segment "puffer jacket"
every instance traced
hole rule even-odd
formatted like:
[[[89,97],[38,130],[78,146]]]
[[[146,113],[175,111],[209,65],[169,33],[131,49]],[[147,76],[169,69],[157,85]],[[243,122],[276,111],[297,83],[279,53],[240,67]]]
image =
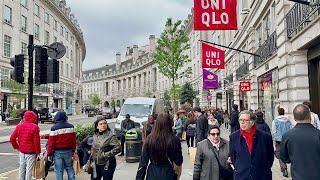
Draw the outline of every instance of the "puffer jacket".
[[[38,126],[37,125],[37,117],[35,113],[31,111],[27,111],[24,115],[24,122],[18,125],[17,126],[14,131],[10,138],[10,143],[12,144],[13,148],[18,150],[23,153],[28,154],[32,154],[34,153],[38,155],[41,151],[40,144],[40,131]]]
[[[108,166],[109,165],[109,161],[114,159],[117,154],[121,152],[121,146],[117,138],[115,137],[111,131],[107,130],[102,133],[100,132],[93,135],[92,151],[92,155],[90,160],[92,168],[93,168],[93,176],[95,177],[97,176],[97,172],[95,166],[95,164]]]

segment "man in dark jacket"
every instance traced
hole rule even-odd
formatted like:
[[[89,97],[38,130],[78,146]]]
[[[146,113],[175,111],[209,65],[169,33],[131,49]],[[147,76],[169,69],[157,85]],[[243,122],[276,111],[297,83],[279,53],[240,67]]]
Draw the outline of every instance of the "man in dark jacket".
[[[240,126],[240,130],[236,131],[230,135],[230,157],[235,169],[234,172],[234,180],[272,180],[272,173],[271,168],[273,164],[274,158],[274,151],[272,139],[271,135],[257,129],[255,125],[255,121],[256,117],[252,112],[248,111],[242,111],[239,118]]]
[[[133,128],[135,128],[134,120],[133,122],[130,118],[130,115],[128,114],[127,113],[125,117],[126,119],[122,121],[121,126],[122,133],[120,137],[121,143],[121,154],[119,154],[119,156],[123,156],[124,154],[124,147],[125,139],[125,135],[127,131]]]
[[[76,150],[76,133],[73,125],[68,123],[66,113],[62,111],[57,113],[55,117],[54,116],[55,125],[51,127],[51,130],[48,142],[48,160],[52,162],[52,155],[53,157],[55,170],[56,172],[56,180],[63,180],[63,172],[65,168],[68,175],[69,180],[75,180],[75,175],[74,173],[72,157]]]
[[[233,112],[231,114],[230,119],[231,133],[232,133],[240,129],[239,121],[237,120],[239,120],[239,116],[238,105],[234,104],[233,107]]]
[[[201,109],[200,107],[194,107],[193,111],[196,118],[197,118],[196,125],[196,130],[195,145],[197,146],[198,143],[207,138],[208,130],[208,119],[202,114]]]
[[[299,104],[293,109],[294,118],[297,123],[294,128],[290,130],[284,134],[280,143],[280,156],[281,160],[285,163],[291,163],[291,174],[293,180],[320,180],[320,173],[319,169],[320,165],[320,131],[314,127],[311,123],[311,114],[310,110],[307,106],[303,104]]]
[[[93,139],[91,135],[88,136],[82,140],[80,144],[82,153],[83,153],[83,163],[85,166],[90,156],[91,152],[92,143]]]
[[[269,134],[271,134],[270,127],[266,123],[263,117],[263,115],[264,117],[263,112],[260,111],[256,113],[257,118],[256,121],[255,126],[256,124],[257,129],[265,132]]]

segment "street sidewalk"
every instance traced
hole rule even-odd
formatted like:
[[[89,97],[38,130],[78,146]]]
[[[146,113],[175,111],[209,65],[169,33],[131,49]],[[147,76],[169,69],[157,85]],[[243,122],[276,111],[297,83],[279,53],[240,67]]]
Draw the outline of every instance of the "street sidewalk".
[[[15,129],[16,125],[7,126],[5,122],[0,122],[0,132],[7,131]],[[87,118],[87,115],[85,114],[79,114],[81,115],[68,116],[69,121],[70,120],[81,119]],[[10,136],[1,136],[0,139],[0,143],[4,143],[9,142],[10,138]],[[41,136],[43,134],[47,134],[51,131],[49,130],[44,130],[46,131],[42,131],[40,132]],[[43,124],[39,123],[40,130],[42,126],[46,125],[48,124]]]
[[[135,178],[139,163],[126,163],[125,160],[125,156],[121,157],[117,157],[117,167],[114,176],[114,180],[120,180],[124,179],[129,180],[134,180]],[[192,180],[192,176],[189,173],[193,171],[193,165],[190,164],[189,159],[189,154],[188,156],[186,141],[182,142],[182,149],[184,160],[182,168],[183,168],[182,174],[180,180]],[[275,159],[272,169],[273,175],[273,179],[276,180],[287,180],[291,178],[286,178],[282,177],[282,173],[280,171],[279,160]],[[17,179],[18,175],[18,170],[13,171],[1,174],[0,175],[0,180],[4,179],[13,180]],[[91,179],[89,175],[82,171],[79,175],[76,176],[77,180],[86,180]],[[221,126],[221,134],[222,138],[229,139],[229,134],[228,130],[227,130]],[[50,171],[48,176],[47,179],[52,180],[56,179],[55,178],[55,173],[54,171]],[[65,174],[65,179],[67,179],[66,172]]]

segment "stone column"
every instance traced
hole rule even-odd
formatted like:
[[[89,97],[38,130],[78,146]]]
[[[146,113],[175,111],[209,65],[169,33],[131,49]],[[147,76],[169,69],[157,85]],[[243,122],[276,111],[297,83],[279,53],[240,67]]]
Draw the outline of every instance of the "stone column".
[[[249,106],[248,108],[254,110],[258,108],[258,90],[259,92],[257,78],[254,65],[254,56],[250,56],[249,60],[248,58],[249,68],[249,75],[251,86]],[[250,27],[248,30],[248,51],[253,53],[257,50],[255,42],[255,31],[254,27]]]
[[[239,89],[239,81],[237,80],[236,73],[237,68],[238,70],[239,64],[239,54],[238,52],[234,52],[233,59],[233,90],[234,100],[234,104],[237,104],[240,108],[240,104]]]

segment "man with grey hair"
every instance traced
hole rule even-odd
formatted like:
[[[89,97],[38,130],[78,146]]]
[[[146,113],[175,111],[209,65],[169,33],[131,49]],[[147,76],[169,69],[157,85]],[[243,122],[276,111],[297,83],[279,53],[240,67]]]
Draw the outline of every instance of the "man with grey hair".
[[[295,180],[307,179],[310,180],[316,180],[320,179],[320,173],[319,169],[320,165],[320,131],[315,128],[311,123],[311,112],[308,106],[303,104],[299,104],[293,109],[294,118],[297,123],[295,127],[284,134],[281,141],[280,146],[280,156],[281,160],[285,163],[291,163],[291,171],[292,179]]]
[[[246,110],[240,112],[239,117],[240,129],[236,131],[230,135],[230,153],[231,161],[235,167],[234,179],[247,179],[272,180],[272,173],[271,168],[273,164],[274,158],[274,151],[272,139],[271,135],[265,132],[261,131],[257,129],[255,124],[256,116],[251,112]]]

